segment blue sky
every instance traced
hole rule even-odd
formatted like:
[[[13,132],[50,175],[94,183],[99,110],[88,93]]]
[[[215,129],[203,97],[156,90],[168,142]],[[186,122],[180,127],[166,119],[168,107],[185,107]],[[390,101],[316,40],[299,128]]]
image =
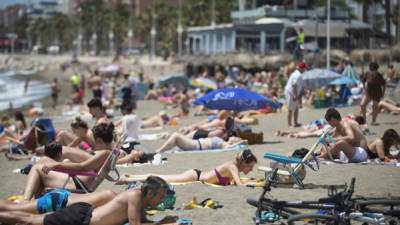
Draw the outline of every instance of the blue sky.
[[[3,8],[9,5],[15,4],[18,3],[25,3],[25,4],[29,1],[27,0],[0,0],[0,8]]]

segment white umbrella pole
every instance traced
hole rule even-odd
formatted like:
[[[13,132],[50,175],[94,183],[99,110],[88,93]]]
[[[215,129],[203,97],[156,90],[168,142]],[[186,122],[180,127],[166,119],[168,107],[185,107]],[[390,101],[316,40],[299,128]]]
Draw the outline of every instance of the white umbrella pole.
[[[330,43],[331,39],[330,35],[330,31],[331,15],[331,0],[328,0],[327,3],[327,33],[326,54],[326,58],[327,62],[326,64],[328,71],[330,68]]]

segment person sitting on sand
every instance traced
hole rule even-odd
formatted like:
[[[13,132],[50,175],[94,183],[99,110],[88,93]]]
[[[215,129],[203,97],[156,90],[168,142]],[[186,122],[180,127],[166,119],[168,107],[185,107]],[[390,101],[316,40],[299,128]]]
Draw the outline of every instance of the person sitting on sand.
[[[241,185],[246,185],[240,178],[240,173],[248,174],[253,168],[257,162],[256,156],[248,149],[247,149],[237,154],[235,159],[224,163],[216,167],[215,169],[207,171],[203,171],[196,169],[188,170],[180,174],[168,175],[156,175],[152,174],[140,175],[132,175],[124,174],[116,184],[126,184],[133,181],[141,181],[146,179],[150,176],[158,176],[167,181],[168,182],[173,182],[180,183],[200,181],[224,186],[232,184]]]
[[[130,142],[139,140],[139,129],[141,125],[140,120],[137,115],[133,112],[133,104],[128,102],[121,104],[120,109],[121,113],[123,116],[120,121],[113,122],[116,127],[117,133],[121,135],[126,135],[127,137],[125,141]]]
[[[85,150],[95,146],[95,142],[93,138],[93,134],[91,130],[87,128],[89,127],[88,126],[86,122],[80,119],[80,117],[76,117],[72,123],[71,122],[71,127],[72,133],[69,132],[64,130],[58,131],[56,137],[56,142],[61,144],[65,146],[74,147],[82,146],[84,150]]]
[[[234,146],[247,143],[247,141],[237,137],[233,136],[229,137],[225,140],[219,137],[203,138],[198,139],[194,140],[176,132],[172,134],[160,148],[156,150],[157,153],[161,153],[173,149],[175,146],[185,151],[200,151],[210,149],[214,150],[217,149],[223,149],[230,148]]]
[[[400,145],[400,137],[398,133],[393,129],[389,129],[384,132],[384,133],[382,137],[376,139],[369,144],[367,151],[369,159],[374,159],[378,158],[382,161],[387,162],[389,162],[394,159],[400,160],[399,155],[397,156],[390,155],[390,148],[395,145],[398,149]]]
[[[55,225],[118,225],[126,223],[138,225],[143,223],[160,224],[176,224],[177,217],[168,216],[156,223],[148,220],[145,216],[145,211],[150,208],[154,208],[164,200],[167,191],[169,187],[167,183],[162,179],[158,177],[148,177],[140,188],[126,191],[119,194],[109,202],[99,207],[95,208],[90,204],[82,202],[76,203],[58,211],[50,214],[36,215],[18,211],[0,212],[0,223],[10,224]]]
[[[359,125],[355,121],[342,119],[340,113],[334,108],[329,108],[324,116],[326,120],[335,130],[333,134],[333,138],[336,142],[326,150],[321,149],[319,157],[325,159],[330,159],[330,155],[335,159],[340,159],[341,161],[358,162],[362,162],[368,160],[368,154],[366,150],[368,147],[367,141]]]
[[[43,195],[37,199],[30,201],[24,201],[15,203],[10,201],[4,200],[0,200],[0,212],[17,211],[26,212],[36,214],[40,214],[57,211],[78,202],[85,202],[90,204],[95,207],[98,207],[112,200],[117,194],[113,191],[109,190],[105,190],[97,192],[83,194],[73,193],[65,189],[53,189]]]
[[[114,128],[113,124],[107,124],[101,123],[93,128],[93,133],[95,141],[103,145],[105,150],[97,150],[95,156],[83,151],[75,151],[74,154],[69,155],[69,162],[63,162],[67,158],[62,149],[67,148],[57,144],[46,145],[45,148],[46,155],[52,155],[52,157],[47,159],[41,163],[34,165],[28,175],[28,180],[25,187],[24,196],[24,200],[30,200],[33,196],[37,196],[43,192],[47,188],[58,188],[63,186],[68,176],[66,174],[54,171],[50,171],[56,168],[59,169],[64,169],[84,171],[99,171],[110,154],[111,144],[113,140],[113,134]],[[93,181],[93,177],[78,176],[77,178],[81,180],[81,182],[87,186]],[[82,189],[79,184],[72,182],[70,181],[65,187],[69,189]]]

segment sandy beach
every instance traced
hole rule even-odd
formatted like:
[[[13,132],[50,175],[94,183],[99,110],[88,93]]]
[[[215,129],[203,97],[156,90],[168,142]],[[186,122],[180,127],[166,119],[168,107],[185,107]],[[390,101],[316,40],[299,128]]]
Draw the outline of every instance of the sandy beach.
[[[210,197],[224,206],[218,210],[197,208],[199,209],[160,212],[156,215],[169,214],[192,218],[193,224],[200,225],[218,224],[222,225],[235,224],[251,224],[256,209],[245,202],[248,197],[257,197],[261,192],[262,188],[254,188],[230,186],[226,187],[213,187],[202,184],[190,184],[186,185],[175,186],[177,197],[176,207],[180,208],[195,197],[200,201]],[[334,165],[321,165],[320,170],[316,172],[308,170],[304,182],[319,185],[343,184],[350,181],[352,177],[356,178],[355,194],[366,196],[400,196],[400,168],[393,165],[332,164]],[[292,139],[285,137],[277,137],[273,134],[278,130],[286,128],[286,113],[275,113],[258,117],[259,124],[251,128],[256,132],[264,132],[264,144],[250,146],[251,150],[256,154],[259,160],[258,166],[268,166],[270,162],[262,157],[267,152],[273,152],[286,154],[298,148],[304,147],[309,148],[314,144],[317,138],[299,139]],[[220,164],[235,157],[236,152],[223,152],[221,153],[197,154],[163,154],[169,159],[166,164],[156,166],[148,165],[137,167],[119,168],[120,173],[140,174],[151,173],[167,174],[178,173],[191,169],[209,170]],[[4,199],[11,195],[23,193],[27,177],[24,175],[11,173],[13,169],[24,167],[29,161],[8,161],[4,156],[0,154],[0,197]],[[284,200],[314,200],[319,197],[324,197],[327,193],[327,189],[309,189],[301,190],[290,188],[274,188],[272,192],[273,197]],[[400,132],[400,116],[388,114],[379,114],[378,121],[380,126],[370,126],[373,135],[367,136],[368,141],[381,136],[386,129],[392,128]],[[68,75],[58,71],[57,65],[52,66],[39,78],[48,81],[57,73],[63,88],[63,94],[60,103],[71,93],[69,84]],[[157,114],[162,109],[162,105],[154,102],[144,101],[139,101],[136,113],[141,117]],[[305,124],[314,119],[320,118],[324,116],[326,109],[313,109],[305,108],[300,111],[300,122]],[[178,120],[178,126],[167,127],[170,133],[182,126],[188,125],[201,120],[206,117],[194,117],[191,111],[191,116]],[[119,192],[124,190],[127,186],[118,186],[106,181],[100,186],[100,190],[109,189]],[[154,141],[143,141],[144,145],[151,151],[162,145],[163,139]],[[350,113],[359,114],[359,107],[338,108],[342,115]],[[60,115],[62,107],[50,113],[49,98],[45,102],[45,110],[48,110],[49,115]],[[55,128],[69,127],[69,121],[55,121]],[[247,177],[262,178],[263,174],[255,168]],[[160,65],[158,68],[147,68],[155,74],[150,75],[155,79],[162,69]],[[166,65],[164,73],[182,70],[183,66],[175,65],[173,71],[169,71]]]

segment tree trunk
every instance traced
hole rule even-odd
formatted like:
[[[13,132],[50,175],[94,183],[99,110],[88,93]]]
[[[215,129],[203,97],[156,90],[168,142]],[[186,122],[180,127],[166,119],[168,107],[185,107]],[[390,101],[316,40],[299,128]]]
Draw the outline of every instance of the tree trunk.
[[[385,0],[385,14],[386,28],[386,32],[388,36],[388,41],[389,47],[392,43],[392,39],[391,26],[391,0]]]

